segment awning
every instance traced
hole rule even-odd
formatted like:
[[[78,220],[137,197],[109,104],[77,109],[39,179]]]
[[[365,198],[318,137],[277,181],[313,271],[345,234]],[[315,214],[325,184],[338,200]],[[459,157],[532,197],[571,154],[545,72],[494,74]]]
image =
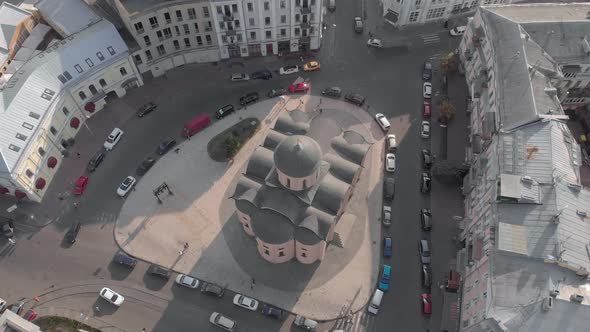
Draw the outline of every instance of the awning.
[[[44,188],[46,184],[46,180],[42,178],[38,178],[35,183],[35,187],[40,190]]]
[[[49,157],[47,161],[47,165],[49,168],[53,168],[57,165],[57,161],[58,162],[56,158],[52,156],[53,157]]]
[[[70,126],[75,129],[79,129],[78,128],[80,124],[80,119],[76,117],[72,117],[70,121]]]
[[[6,188],[2,186],[0,186],[0,194],[5,194],[9,192],[10,191]]]
[[[94,103],[90,102],[86,104],[84,108],[87,112],[92,113],[95,111],[96,107],[96,105]]]
[[[19,198],[17,199],[22,199],[27,197],[26,193],[16,190],[15,193],[15,197]]]

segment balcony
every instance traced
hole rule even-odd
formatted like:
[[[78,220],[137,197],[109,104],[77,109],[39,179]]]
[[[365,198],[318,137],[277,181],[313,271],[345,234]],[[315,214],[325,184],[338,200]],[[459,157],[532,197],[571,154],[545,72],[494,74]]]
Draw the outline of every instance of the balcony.
[[[236,34],[236,30],[232,29],[231,30],[227,30],[226,32],[226,36],[235,36]]]
[[[304,29],[309,29],[311,25],[310,26],[310,22],[301,22],[300,25],[301,28]]]
[[[227,22],[232,21],[234,20],[234,16],[232,15],[223,15],[223,21]]]
[[[304,6],[306,7],[301,7],[301,13],[304,14],[309,14],[313,11],[312,10],[310,6]]]

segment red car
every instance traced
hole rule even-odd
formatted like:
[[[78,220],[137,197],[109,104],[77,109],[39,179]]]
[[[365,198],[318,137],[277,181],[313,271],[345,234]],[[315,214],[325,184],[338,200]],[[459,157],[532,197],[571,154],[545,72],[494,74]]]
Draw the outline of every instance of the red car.
[[[89,179],[87,176],[80,176],[76,182],[73,190],[73,194],[78,195],[82,195],[84,192],[88,183]]]
[[[298,83],[294,84],[291,84],[288,89],[290,93],[305,93],[309,91],[309,84],[307,83]]]
[[[36,319],[38,314],[33,310],[28,310],[24,317],[27,321],[32,321]]]
[[[429,100],[425,100],[424,102],[422,116],[426,119],[431,117],[431,112],[432,106],[431,108],[431,103]]]
[[[421,295],[422,311],[423,314],[426,315],[431,315],[432,311],[431,295],[426,293],[425,293]]]

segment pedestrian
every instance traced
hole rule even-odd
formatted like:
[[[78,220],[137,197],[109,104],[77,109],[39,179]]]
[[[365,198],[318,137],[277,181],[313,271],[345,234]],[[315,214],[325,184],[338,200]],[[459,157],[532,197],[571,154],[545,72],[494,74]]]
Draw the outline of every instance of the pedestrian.
[[[189,247],[189,246],[188,242],[185,242],[184,245],[184,249],[188,249]]]
[[[79,202],[74,202],[73,206],[75,207],[73,208],[78,208],[79,204]]]
[[[148,331],[144,328],[142,328],[142,332],[146,332]]]
[[[97,312],[100,312],[100,310],[99,306],[96,306],[95,308]]]
[[[80,158],[81,154],[78,152],[76,152],[77,159],[78,158]]]

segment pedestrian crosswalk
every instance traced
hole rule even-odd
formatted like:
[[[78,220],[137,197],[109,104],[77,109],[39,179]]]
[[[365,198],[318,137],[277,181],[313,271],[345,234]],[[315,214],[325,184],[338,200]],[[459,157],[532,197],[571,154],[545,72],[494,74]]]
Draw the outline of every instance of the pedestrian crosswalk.
[[[424,44],[431,44],[440,42],[440,39],[438,33],[436,33],[434,34],[423,35],[420,37],[422,37]]]
[[[351,316],[344,317],[335,321],[335,324],[331,330],[342,330],[346,332],[373,332],[374,326],[374,321],[376,317],[374,315],[370,315],[366,310],[362,310]]]

